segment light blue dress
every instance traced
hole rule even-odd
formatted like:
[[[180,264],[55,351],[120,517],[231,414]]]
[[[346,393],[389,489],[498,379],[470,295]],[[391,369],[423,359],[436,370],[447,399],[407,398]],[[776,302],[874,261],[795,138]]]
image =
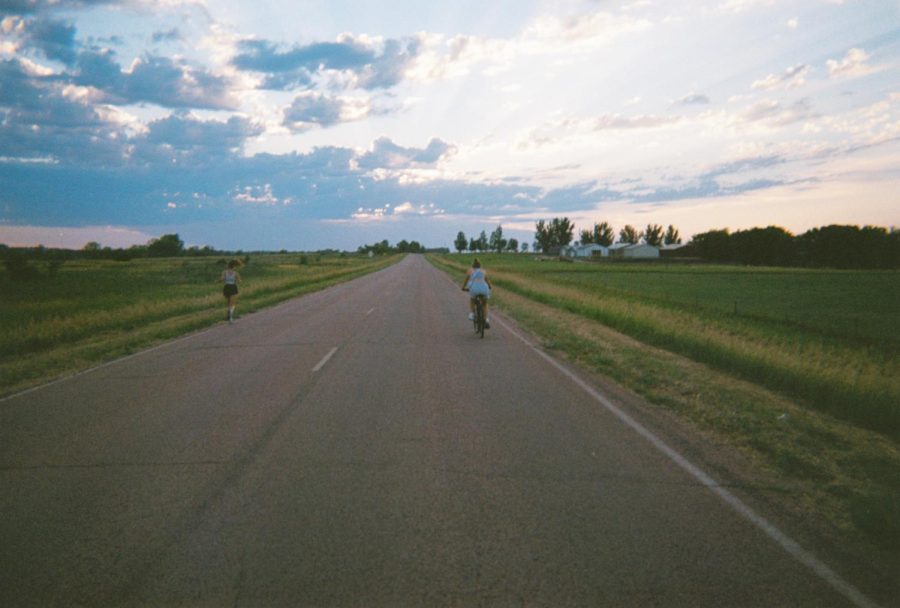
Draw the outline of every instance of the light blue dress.
[[[482,295],[489,299],[490,297],[491,291],[486,281],[486,277],[484,271],[480,268],[476,268],[469,277],[468,281],[469,293],[471,298]]]

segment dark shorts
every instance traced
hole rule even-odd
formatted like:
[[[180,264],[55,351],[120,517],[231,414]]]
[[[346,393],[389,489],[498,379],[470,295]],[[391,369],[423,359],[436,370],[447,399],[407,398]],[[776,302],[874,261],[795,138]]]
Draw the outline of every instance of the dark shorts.
[[[237,295],[238,291],[237,285],[225,284],[223,291],[223,295],[226,297]]]

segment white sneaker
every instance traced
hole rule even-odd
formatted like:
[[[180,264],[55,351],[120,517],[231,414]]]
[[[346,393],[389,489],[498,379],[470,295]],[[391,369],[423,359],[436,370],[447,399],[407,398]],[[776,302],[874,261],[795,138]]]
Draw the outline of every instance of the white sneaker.
[[[468,320],[473,321],[475,320],[475,314],[470,312],[468,316]]]

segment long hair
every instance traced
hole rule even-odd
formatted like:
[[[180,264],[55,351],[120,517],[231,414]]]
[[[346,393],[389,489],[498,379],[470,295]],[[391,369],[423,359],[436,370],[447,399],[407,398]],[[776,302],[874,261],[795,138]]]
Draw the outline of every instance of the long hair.
[[[477,258],[475,258],[472,265],[473,268],[480,268],[481,266],[480,260]]]

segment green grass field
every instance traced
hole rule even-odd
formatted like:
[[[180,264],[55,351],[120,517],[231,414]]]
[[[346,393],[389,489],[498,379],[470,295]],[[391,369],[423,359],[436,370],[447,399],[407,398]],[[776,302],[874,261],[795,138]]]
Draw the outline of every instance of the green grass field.
[[[223,259],[212,257],[137,259],[127,262],[96,260],[68,261],[53,275],[25,281],[14,281],[0,269],[0,395],[7,394],[60,375],[80,370],[160,341],[221,322],[226,316],[219,278],[224,265]],[[239,315],[379,269],[397,260],[399,256],[372,259],[358,256],[324,256],[296,254],[253,255],[241,270],[242,281],[238,310]]]

